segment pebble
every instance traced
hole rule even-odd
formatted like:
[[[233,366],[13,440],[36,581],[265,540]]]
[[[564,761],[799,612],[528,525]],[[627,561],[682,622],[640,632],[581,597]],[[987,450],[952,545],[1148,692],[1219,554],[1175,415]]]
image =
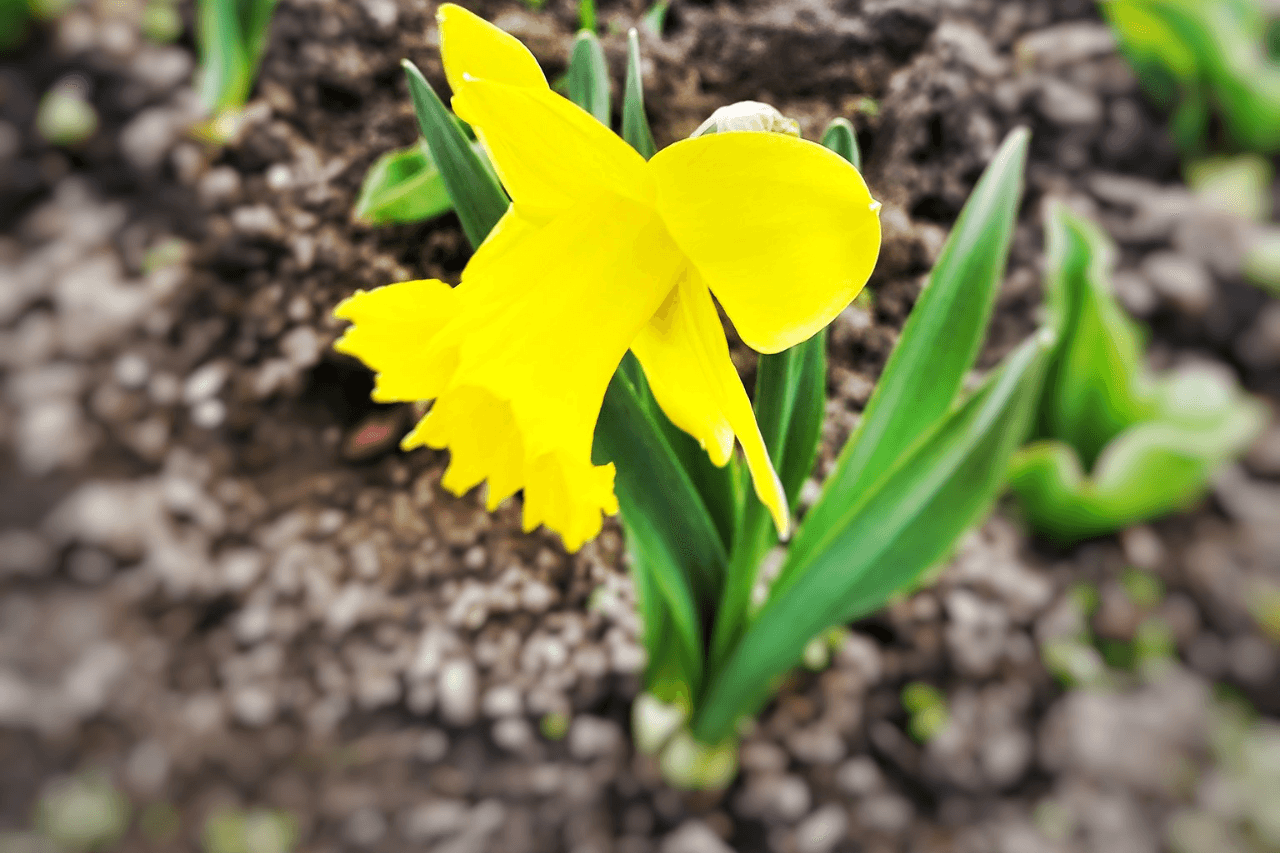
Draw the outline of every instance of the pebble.
[[[624,748],[625,743],[622,731],[611,721],[588,715],[579,715],[572,721],[567,738],[567,743],[570,754],[583,761],[607,757],[619,754]]]
[[[795,844],[797,853],[829,853],[846,838],[848,830],[848,817],[844,808],[837,804],[831,803],[820,808],[808,816],[795,829]]]
[[[168,107],[152,107],[139,113],[120,131],[119,142],[123,154],[137,169],[148,172],[154,170],[161,164],[169,150],[178,139],[182,124]]]
[[[1091,91],[1076,86],[1057,78],[1047,77],[1041,80],[1037,104],[1043,115],[1049,120],[1059,125],[1074,128],[1081,127],[1090,128],[1101,124],[1104,114],[1104,109],[1101,99]]]
[[[734,853],[733,849],[704,822],[691,818],[683,823],[663,839],[660,849],[662,853]]]
[[[895,793],[878,793],[865,798],[857,805],[855,813],[859,823],[869,829],[889,833],[900,833],[909,826],[914,816],[914,809],[907,799]]]
[[[478,708],[478,677],[475,667],[470,661],[460,660],[448,661],[441,669],[437,686],[441,712],[444,719],[452,724],[462,726],[468,725],[476,720]]]
[[[1207,269],[1197,261],[1184,255],[1171,252],[1156,252],[1147,256],[1142,265],[1142,272],[1157,293],[1169,301],[1183,313],[1193,316],[1199,316],[1207,310],[1215,298],[1215,289],[1213,281]]]

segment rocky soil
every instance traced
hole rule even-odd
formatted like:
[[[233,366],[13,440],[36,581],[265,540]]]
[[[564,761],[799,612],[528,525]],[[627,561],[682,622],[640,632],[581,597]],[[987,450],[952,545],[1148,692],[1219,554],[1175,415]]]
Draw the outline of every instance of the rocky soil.
[[[459,499],[439,489],[444,454],[394,450],[413,413],[368,403],[368,371],[332,353],[334,304],[355,289],[413,277],[457,278],[468,251],[455,219],[370,230],[349,218],[363,172],[380,153],[413,141],[416,124],[397,62],[409,56],[442,88],[432,4],[417,0],[281,0],[254,99],[239,137],[220,150],[193,140],[191,8],[179,41],[157,45],[139,34],[145,7],[132,0],[84,0],[0,61],[0,851],[73,850],[76,827],[98,826],[99,849],[125,851],[449,851],[889,853],[1263,853],[1280,849],[1280,428],[1272,427],[1193,512],[1062,551],[1031,538],[1008,506],[970,536],[934,582],[842,635],[828,665],[795,674],[744,741],[740,779],[725,793],[676,793],[631,746],[628,715],[643,658],[617,527],[571,557],[545,532],[522,535],[514,501],[487,515],[475,494]],[[852,429],[947,230],[1003,134],[1021,123],[1035,132],[1026,200],[984,364],[991,364],[1033,328],[1040,299],[1041,206],[1052,197],[1095,216],[1121,245],[1116,287],[1126,307],[1150,325],[1155,364],[1215,363],[1276,407],[1280,402],[1280,301],[1242,281],[1239,252],[1255,225],[1184,190],[1177,156],[1088,0],[798,0],[703,3],[675,0],[664,35],[644,34],[647,100],[660,145],[685,136],[718,105],[747,98],[773,102],[814,138],[838,114],[856,122],[874,195],[884,200],[885,248],[870,289],[832,328],[829,414],[820,469]],[[477,2],[476,9],[526,41],[553,76],[563,70],[576,19],[575,4],[554,0],[537,13],[515,2]],[[92,103],[100,124],[83,144],[54,147],[35,128],[41,97],[60,86]],[[626,31],[646,11],[638,1],[601,2],[606,51],[620,81]],[[903,687],[924,684],[941,694],[927,715],[903,709]],[[752,356],[735,350],[750,387]]]

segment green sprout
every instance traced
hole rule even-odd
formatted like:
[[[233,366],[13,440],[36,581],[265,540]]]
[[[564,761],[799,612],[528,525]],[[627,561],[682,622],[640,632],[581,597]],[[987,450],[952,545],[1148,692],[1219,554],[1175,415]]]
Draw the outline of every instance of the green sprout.
[[[291,853],[297,845],[299,830],[296,818],[286,811],[261,808],[246,810],[222,810],[211,815],[206,822],[202,836],[202,853]]]
[[[130,816],[130,803],[103,775],[85,774],[56,783],[46,791],[37,804],[35,822],[40,834],[62,849],[69,851],[98,851],[108,849],[118,842],[127,829]]]
[[[218,143],[235,134],[240,109],[247,103],[267,41],[267,35],[277,0],[198,0],[196,12],[198,50],[200,61],[197,71],[197,88],[201,102],[211,118],[201,132]]]
[[[92,104],[87,100],[80,84],[73,79],[51,88],[41,100],[36,117],[36,129],[46,141],[54,145],[74,147],[88,140],[98,128],[98,115]]]
[[[937,687],[923,682],[917,681],[910,683],[903,688],[901,695],[902,705],[909,715],[908,731],[915,740],[922,743],[930,741],[946,728],[949,721],[949,714],[945,696]]]
[[[1122,312],[1109,287],[1114,248],[1096,226],[1058,205],[1051,211],[1047,228],[1048,266],[1046,285],[1048,308],[1061,330],[1040,401],[1035,439],[1014,457],[1009,479],[1032,525],[1050,538],[1070,542],[1106,533],[1188,507],[1204,493],[1216,469],[1245,450],[1267,422],[1262,405],[1209,371],[1185,371],[1163,376],[1149,375],[1143,363],[1140,329]]]

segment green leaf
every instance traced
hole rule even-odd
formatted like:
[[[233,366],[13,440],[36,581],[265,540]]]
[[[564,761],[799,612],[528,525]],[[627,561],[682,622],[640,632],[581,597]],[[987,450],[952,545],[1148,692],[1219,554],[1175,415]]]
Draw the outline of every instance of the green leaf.
[[[477,248],[505,213],[510,204],[497,179],[486,166],[425,78],[412,62],[402,60],[422,135],[429,147],[466,235],[473,248]]]
[[[645,111],[640,51],[637,30],[633,28],[628,31],[628,49],[627,70],[623,96],[622,113],[622,137],[647,160],[656,153],[656,146]]]
[[[580,0],[579,5],[579,29],[594,32],[597,26],[596,6],[594,0]]]
[[[1068,543],[1104,534],[1188,507],[1203,495],[1217,467],[1246,450],[1268,422],[1265,407],[1233,388],[1209,372],[1187,372],[1164,380],[1156,387],[1159,415],[1123,431],[1105,447],[1089,474],[1085,473],[1074,447],[1056,440],[1041,440],[1024,447],[1011,461],[1010,482],[1034,528],[1057,541]]]
[[[656,36],[662,36],[667,14],[670,4],[670,0],[657,0],[644,15],[640,22],[642,27]]]
[[[584,28],[575,39],[567,71],[567,78],[569,99],[592,115],[606,127],[610,126],[610,91],[608,67],[600,41],[592,31]]]
[[[629,352],[608,387],[596,429],[592,460],[597,464],[612,462],[615,466],[615,489],[633,557],[634,568],[652,573],[652,581],[645,584],[659,590],[688,657],[702,660],[703,642],[696,602],[713,601],[727,558],[724,542],[706,505],[648,402],[643,386],[637,386],[643,371]]]
[[[791,565],[802,566],[819,539],[852,504],[891,467],[904,451],[951,407],[966,375],[976,359],[1003,275],[1019,206],[1029,133],[1018,128],[1006,138],[969,198],[907,323],[865,410],[859,428],[844,449],[815,506],[811,508],[791,546]]]
[[[353,215],[356,220],[371,225],[416,222],[439,215],[452,209],[452,203],[440,172],[425,143],[419,142],[410,146],[383,154],[372,164],[363,182]]]
[[[799,661],[806,644],[823,630],[871,612],[947,554],[963,532],[985,515],[998,493],[1012,453],[1025,436],[1053,334],[1046,329],[1016,350],[970,399],[937,422],[888,472],[827,528],[800,572],[790,572],[790,584],[774,586],[771,596],[719,672],[713,674],[692,729],[704,743],[719,743],[741,715],[751,712],[764,697],[772,680]]]
[[[216,113],[241,107],[247,102],[263,51],[276,0],[198,0],[196,12],[199,56],[198,93],[207,112]]]
[[[858,170],[862,169],[861,156],[853,126],[848,120],[842,117],[836,117],[828,126],[823,135],[821,145],[839,154],[851,163]]]
[[[1045,291],[1046,307],[1059,336],[1060,347],[1047,376],[1040,412],[1039,434],[1067,442],[1077,450],[1086,468],[1091,467],[1103,447],[1122,430],[1151,414],[1150,392],[1141,384],[1142,360],[1139,332],[1112,296],[1108,285],[1115,249],[1095,225],[1056,204],[1049,211],[1046,229],[1046,262]]]

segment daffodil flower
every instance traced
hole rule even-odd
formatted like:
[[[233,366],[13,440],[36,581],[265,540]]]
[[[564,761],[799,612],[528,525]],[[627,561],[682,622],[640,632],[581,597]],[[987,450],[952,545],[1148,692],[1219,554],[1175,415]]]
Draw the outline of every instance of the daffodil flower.
[[[514,38],[456,5],[443,5],[439,12],[442,55],[455,112],[474,128],[514,204],[467,264],[457,288],[436,280],[410,281],[357,293],[337,307],[336,316],[354,322],[335,347],[366,362],[376,373],[375,401],[435,401],[401,446],[425,446],[451,451],[443,485],[458,495],[487,480],[489,509],[522,488],[524,529],[546,525],[573,551],[600,532],[602,513],[617,512],[612,466],[590,461],[594,429],[609,381],[628,348],[638,357],[658,403],[674,423],[698,439],[716,465],[725,465],[739,440],[756,490],[783,536],[789,531],[789,510],[729,351],[713,294],[746,344],[763,353],[779,352],[814,335],[859,293],[874,266],[880,241],[877,207],[859,173],[837,155],[789,134],[750,132],[718,133],[676,142],[647,161],[608,128],[551,89],[532,54]]]

